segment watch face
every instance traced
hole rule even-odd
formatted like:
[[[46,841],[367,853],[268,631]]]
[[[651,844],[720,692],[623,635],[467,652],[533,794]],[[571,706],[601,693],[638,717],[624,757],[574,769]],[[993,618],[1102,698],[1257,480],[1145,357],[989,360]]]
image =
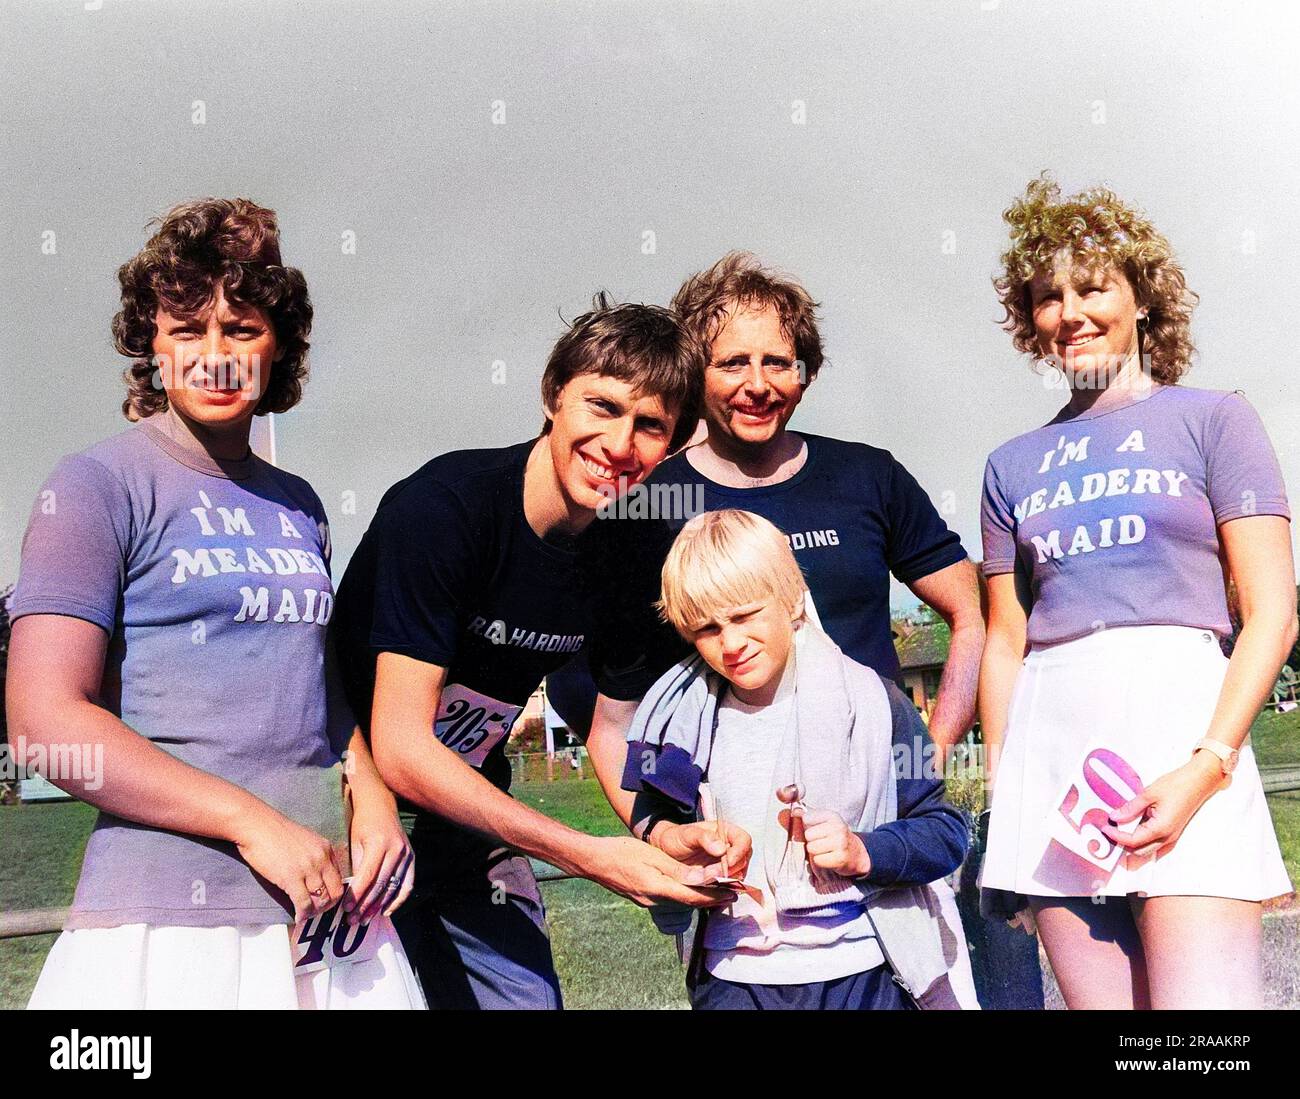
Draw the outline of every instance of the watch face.
[[[1223,771],[1225,775],[1229,775],[1233,773],[1238,765],[1239,757],[1239,750],[1233,750],[1222,762]]]

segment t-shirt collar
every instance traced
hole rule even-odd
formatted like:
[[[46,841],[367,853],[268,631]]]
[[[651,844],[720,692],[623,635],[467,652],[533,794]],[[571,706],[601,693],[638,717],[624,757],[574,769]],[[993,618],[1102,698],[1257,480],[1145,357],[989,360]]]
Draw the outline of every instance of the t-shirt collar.
[[[524,505],[524,485],[528,459],[537,440],[533,439],[518,445],[511,472],[511,494],[516,523],[524,538],[543,552],[565,562],[573,561],[583,543],[583,538],[591,528],[591,524],[577,535],[558,534],[545,538],[537,534],[528,521]]]
[[[1059,412],[1048,425],[1082,421],[1097,418],[1132,406],[1155,397],[1169,387],[1156,382],[1150,389],[1127,393],[1118,399],[1110,401],[1102,400],[1089,409],[1074,415],[1070,414],[1068,405]]]
[[[189,448],[177,442],[165,434],[159,427],[147,420],[142,420],[137,427],[147,438],[180,464],[207,475],[232,480],[245,480],[253,475],[259,460],[251,452],[243,459],[216,459],[205,451]]]
[[[702,484],[709,490],[718,494],[754,498],[760,495],[779,493],[784,492],[800,483],[809,475],[817,456],[817,437],[804,433],[797,433],[807,447],[807,456],[802,466],[786,479],[762,485],[742,487],[725,485],[710,478],[691,463],[687,451],[683,449],[677,456],[689,471],[693,479]]]

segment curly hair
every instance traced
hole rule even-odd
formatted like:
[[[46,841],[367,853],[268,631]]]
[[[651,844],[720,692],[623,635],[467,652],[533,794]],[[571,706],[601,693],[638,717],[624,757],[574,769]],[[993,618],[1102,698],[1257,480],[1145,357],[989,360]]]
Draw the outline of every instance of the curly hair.
[[[1115,267],[1127,277],[1139,306],[1147,309],[1146,323],[1139,330],[1141,352],[1155,381],[1173,385],[1190,367],[1194,348],[1190,335],[1191,313],[1199,297],[1187,288],[1184,274],[1168,241],[1141,212],[1124,203],[1108,188],[1095,187],[1063,199],[1059,186],[1047,171],[1029,183],[1024,194],[1002,214],[1011,231],[1010,245],[1000,258],[1004,271],[992,280],[1006,315],[1000,323],[1012,335],[1015,349],[1034,356],[1037,352],[1029,285],[1037,274],[1051,270],[1057,253],[1066,248],[1074,263],[1089,267]]]
[[[728,312],[738,306],[772,307],[777,311],[783,333],[794,345],[796,358],[802,363],[805,386],[815,378],[824,361],[821,341],[816,322],[816,311],[819,306],[800,284],[766,267],[751,253],[733,250],[711,267],[688,278],[673,297],[671,305],[708,349]]]
[[[546,409],[556,409],[561,391],[574,377],[584,374],[606,375],[628,383],[638,391],[661,398],[667,407],[678,414],[670,442],[670,453],[685,445],[697,425],[703,385],[704,351],[697,340],[672,311],[659,306],[629,303],[616,304],[602,291],[594,297],[592,310],[576,318],[554,347],[542,376],[542,396]],[[543,435],[552,428],[549,416],[542,427]]]
[[[194,316],[209,307],[221,286],[230,300],[265,310],[275,330],[279,353],[255,412],[259,414],[285,412],[299,402],[307,375],[306,357],[313,313],[305,279],[298,269],[282,266],[276,213],[245,199],[204,198],[179,204],[149,225],[158,227],[141,251],[118,270],[122,308],[113,318],[112,331],[117,352],[135,359],[123,374],[129,390],[122,411],[129,420],[144,419],[169,407],[166,393],[159,383],[153,351],[158,308],[181,317]]]

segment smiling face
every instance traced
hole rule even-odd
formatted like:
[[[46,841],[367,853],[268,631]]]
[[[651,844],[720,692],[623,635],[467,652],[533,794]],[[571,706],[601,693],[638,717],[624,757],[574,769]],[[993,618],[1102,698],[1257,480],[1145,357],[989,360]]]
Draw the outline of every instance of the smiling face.
[[[594,512],[604,503],[644,480],[666,456],[677,415],[666,408],[662,397],[640,394],[628,383],[606,375],[588,373],[575,376],[559,393],[555,408],[547,410],[552,424],[547,439],[559,489],[568,510]]]
[[[737,698],[749,704],[764,705],[772,701],[789,657],[798,611],[783,607],[779,600],[773,598],[717,611],[708,620],[696,624],[691,636],[697,650],[709,666],[729,682]]]
[[[1072,266],[1068,254],[1059,256],[1052,272],[1041,272],[1030,284],[1030,299],[1039,353],[1059,364],[1069,377],[1088,374],[1096,378],[1113,378],[1120,368],[1137,350],[1137,321],[1146,316],[1146,309],[1138,305],[1132,286],[1123,272],[1114,267],[1087,269]]]
[[[713,340],[705,376],[705,411],[710,431],[719,433],[734,444],[755,449],[764,447],[781,434],[804,393],[792,340],[782,331],[779,315],[773,307],[733,310],[723,322]]]
[[[170,407],[187,419],[209,429],[224,430],[240,426],[251,419],[279,353],[274,328],[267,314],[258,307],[228,300],[220,287],[215,300],[203,313],[190,317],[175,316],[160,307],[155,314],[156,331],[152,346]]]

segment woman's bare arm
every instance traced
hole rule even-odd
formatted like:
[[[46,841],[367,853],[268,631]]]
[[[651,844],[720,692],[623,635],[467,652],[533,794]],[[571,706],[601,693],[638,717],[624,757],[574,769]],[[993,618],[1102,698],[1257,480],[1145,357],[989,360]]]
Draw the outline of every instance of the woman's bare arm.
[[[1274,687],[1279,672],[1297,639],[1296,586],[1289,522],[1278,516],[1247,516],[1224,523],[1218,530],[1230,574],[1236,583],[1242,625],[1209,728],[1204,735],[1238,749],[1245,740],[1250,727]]]
[[[1141,859],[1153,853],[1159,857],[1174,847],[1192,816],[1225,784],[1220,759],[1212,752],[1194,750],[1196,740],[1204,735],[1235,749],[1243,745],[1251,725],[1275,683],[1280,668],[1297,637],[1295,582],[1288,521],[1278,516],[1246,516],[1224,523],[1219,529],[1224,558],[1237,587],[1243,623],[1208,728],[1187,730],[1187,761],[1149,784],[1134,798],[1110,815],[1118,825],[1144,817],[1137,829],[1125,835],[1112,826],[1101,829],[1113,841],[1131,851],[1131,858]]]
[[[985,783],[990,795],[995,781],[998,758],[1005,733],[1011,696],[1024,658],[1027,630],[1027,616],[1014,572],[988,578],[989,617],[979,675],[978,705],[985,756]]]
[[[330,842],[286,817],[245,790],[225,780],[180,761],[147,740],[101,706],[99,700],[108,637],[100,627],[77,618],[38,613],[17,619],[12,628],[7,681],[7,709],[10,745],[20,765],[30,757],[45,760],[44,777],[74,796],[124,819],[157,828],[233,842],[248,865],[289,895],[298,918],[328,909],[342,897],[343,887]]]
[[[98,699],[108,639],[102,628],[81,619],[49,614],[24,615],[13,624],[8,666],[7,709],[10,743],[25,746],[28,755],[46,760],[47,779],[76,797],[126,820],[185,833],[237,842],[248,816],[268,807],[240,787],[184,763],[160,749],[101,706]],[[74,771],[63,764],[75,756],[80,762]]]

